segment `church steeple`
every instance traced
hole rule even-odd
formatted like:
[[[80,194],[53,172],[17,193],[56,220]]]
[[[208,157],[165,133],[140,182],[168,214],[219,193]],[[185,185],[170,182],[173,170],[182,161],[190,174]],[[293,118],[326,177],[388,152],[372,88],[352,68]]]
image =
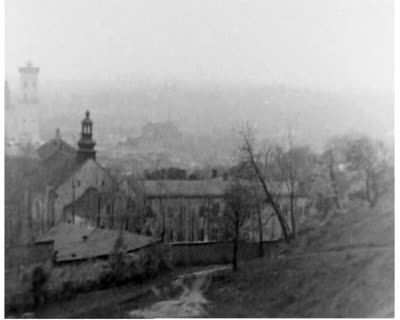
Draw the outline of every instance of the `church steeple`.
[[[81,123],[81,137],[78,143],[78,147],[79,147],[77,156],[79,162],[81,162],[91,158],[92,159],[96,159],[96,152],[94,148],[96,143],[93,139],[93,123],[90,118],[90,114],[87,110],[85,116]]]

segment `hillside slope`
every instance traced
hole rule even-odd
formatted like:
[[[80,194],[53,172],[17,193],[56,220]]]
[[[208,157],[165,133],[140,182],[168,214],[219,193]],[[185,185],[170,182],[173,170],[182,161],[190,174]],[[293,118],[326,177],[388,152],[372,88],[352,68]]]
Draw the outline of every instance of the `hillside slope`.
[[[273,261],[266,259],[242,263],[240,271],[236,274],[227,274],[216,279],[211,283],[206,295],[211,304],[207,307],[211,317],[394,317],[394,220],[393,197],[388,197],[373,209],[354,204],[347,213],[334,216],[331,220],[322,227],[316,223],[317,219],[308,222],[312,227],[302,233],[285,254]]]

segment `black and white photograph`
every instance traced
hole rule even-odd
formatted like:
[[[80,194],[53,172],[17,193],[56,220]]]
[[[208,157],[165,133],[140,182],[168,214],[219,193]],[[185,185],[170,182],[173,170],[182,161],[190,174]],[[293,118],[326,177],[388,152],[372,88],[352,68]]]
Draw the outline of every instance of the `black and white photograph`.
[[[395,0],[3,0],[4,48],[3,161],[3,212],[4,296],[4,318],[82,319],[143,318],[395,318],[395,86]]]

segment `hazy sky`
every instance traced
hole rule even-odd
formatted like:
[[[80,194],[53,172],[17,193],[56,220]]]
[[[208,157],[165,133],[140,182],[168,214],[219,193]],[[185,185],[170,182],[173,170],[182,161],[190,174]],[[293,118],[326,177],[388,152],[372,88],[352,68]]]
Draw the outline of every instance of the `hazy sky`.
[[[365,90],[391,91],[393,86],[393,24],[392,1],[382,0],[274,0],[250,1],[220,0],[155,0],[151,1],[111,0],[6,0],[6,77],[11,78],[16,76],[16,68],[29,58],[41,67],[41,81],[49,82],[87,80],[108,81],[147,78],[159,80],[171,79],[202,81],[214,80],[222,81],[268,83],[280,83],[326,89]]]

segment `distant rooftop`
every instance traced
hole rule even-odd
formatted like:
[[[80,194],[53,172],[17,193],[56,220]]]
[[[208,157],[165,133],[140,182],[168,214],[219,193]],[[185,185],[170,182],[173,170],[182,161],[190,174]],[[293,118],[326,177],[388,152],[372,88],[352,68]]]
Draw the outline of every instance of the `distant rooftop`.
[[[205,180],[147,180],[143,181],[143,184],[145,195],[150,198],[159,198],[198,197],[223,197],[230,183],[230,180],[210,179]],[[286,197],[289,193],[287,186],[284,182],[274,182],[269,184],[269,189],[273,194],[278,193]],[[258,184],[259,192],[262,193],[261,185]]]

